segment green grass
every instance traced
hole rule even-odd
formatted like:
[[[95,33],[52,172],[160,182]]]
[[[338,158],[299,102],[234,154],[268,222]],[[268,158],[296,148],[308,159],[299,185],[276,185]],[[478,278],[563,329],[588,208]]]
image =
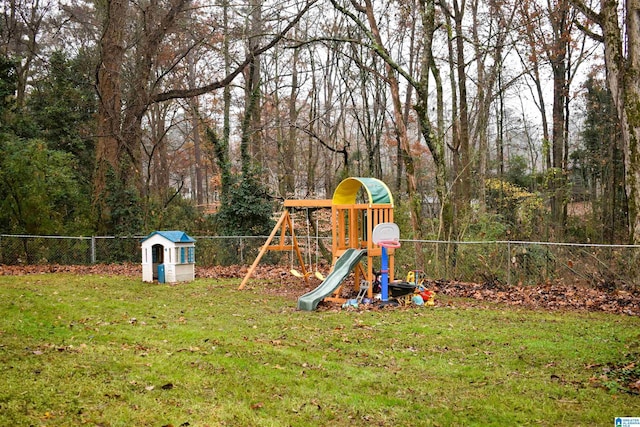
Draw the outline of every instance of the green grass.
[[[615,367],[628,366],[640,358],[640,318],[592,313],[527,311],[497,306],[470,308],[453,299],[448,307],[356,312],[351,311],[297,312],[293,301],[259,292],[267,283],[253,282],[253,289],[236,291],[239,281],[200,280],[175,286],[147,284],[133,278],[47,274],[37,276],[0,276],[0,425],[199,426],[315,426],[360,425],[364,426],[539,425],[613,425],[614,416],[640,416],[640,396],[625,392],[624,375],[615,376]]]

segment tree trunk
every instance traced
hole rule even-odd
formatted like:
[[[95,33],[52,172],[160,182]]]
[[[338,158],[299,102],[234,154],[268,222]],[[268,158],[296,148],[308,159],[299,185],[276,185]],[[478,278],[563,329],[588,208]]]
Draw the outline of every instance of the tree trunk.
[[[232,103],[231,89],[229,85],[225,85],[223,91],[223,128],[222,137],[218,144],[214,146],[221,176],[220,200],[224,200],[230,190],[231,182],[231,166],[229,163],[229,144],[231,132],[231,101]],[[222,0],[223,12],[223,26],[224,30],[223,51],[225,70],[225,75],[231,75],[231,66],[232,60],[230,50],[229,34],[231,33],[229,25],[229,21],[230,7],[229,0]]]
[[[469,121],[467,91],[466,72],[466,64],[464,52],[464,43],[465,37],[463,33],[463,21],[466,4],[465,0],[458,4],[458,0],[453,0],[454,10],[454,16],[456,35],[456,65],[457,81],[459,92],[459,107],[458,111],[459,121],[459,139],[460,161],[460,169],[457,173],[457,178],[459,182],[459,197],[456,198],[457,212],[456,216],[463,221],[467,221],[471,197],[471,180],[472,174],[471,151],[469,133]]]
[[[564,110],[568,94],[567,69],[567,45],[571,40],[569,32],[568,11],[569,6],[568,1],[562,0],[554,8],[549,10],[551,24],[553,29],[553,39],[547,54],[550,60],[553,76],[553,96],[552,119],[553,126],[552,143],[552,170],[550,176],[551,210],[556,239],[561,239],[564,234],[565,217],[567,198],[566,194],[567,188],[566,176],[567,166],[565,162],[565,117]]]
[[[415,106],[421,133],[431,153],[435,168],[436,192],[441,207],[440,226],[440,234],[449,237],[453,221],[453,212],[449,195],[447,189],[447,172],[444,151],[444,142],[441,132],[442,128],[434,130],[431,124],[429,116],[429,75],[432,71],[437,82],[441,82],[433,59],[432,48],[435,25],[435,0],[419,0],[423,33],[422,46],[423,50],[420,67],[420,77],[416,89],[417,101]],[[439,84],[438,97],[438,124],[443,125],[442,108],[442,95],[441,84]]]
[[[251,11],[247,30],[249,35],[248,44],[248,54],[250,57],[250,61],[245,71],[245,115],[248,111],[251,116],[245,117],[243,127],[241,131],[243,142],[247,144],[245,148],[244,155],[241,160],[243,173],[247,173],[251,162],[251,158],[255,158],[258,164],[264,164],[264,154],[262,148],[261,127],[261,95],[260,91],[261,81],[261,61],[260,56],[252,55],[252,52],[256,51],[261,44],[263,27],[262,14],[262,4],[261,0],[250,0],[249,5]]]
[[[121,95],[121,71],[125,50],[124,35],[128,4],[128,0],[108,0],[106,7],[106,14],[103,33],[100,42],[100,60],[97,71],[97,89],[99,101],[97,116],[96,167],[94,175],[93,198],[94,216],[97,222],[96,229],[98,233],[106,232],[106,224],[110,215],[105,199],[107,178],[110,169],[114,172],[119,172],[120,134],[120,126],[122,102]]]
[[[192,183],[193,192],[195,192],[195,197],[196,203],[200,206],[204,204],[204,192],[202,151],[201,147],[200,128],[199,111],[198,98],[195,97],[190,100],[191,113],[191,130],[193,143],[194,157],[194,161],[195,183]],[[188,54],[189,80],[189,87],[195,87],[196,81],[195,59],[192,54]]]
[[[640,0],[628,0],[626,32],[628,39],[628,57],[626,67],[622,68],[620,64],[612,65],[616,59],[620,60],[622,53],[618,50],[619,44],[614,42],[620,37],[620,33],[617,29],[614,10],[607,7],[603,10],[605,22],[605,47],[610,40],[609,48],[605,48],[605,57],[609,72],[608,77],[609,83],[617,90],[612,90],[618,113],[621,118],[623,144],[625,155],[625,165],[627,173],[626,182],[626,190],[629,203],[629,221],[631,241],[635,244],[640,244],[640,77]],[[611,1],[608,5],[615,2]]]
[[[480,26],[478,15],[478,0],[474,0],[472,10],[472,33],[475,50],[478,86],[477,88],[478,108],[475,130],[476,138],[478,142],[478,159],[477,163],[478,179],[478,194],[479,206],[482,212],[485,212],[486,202],[486,195],[484,183],[487,175],[488,151],[488,128],[490,108],[492,100],[493,83],[488,80],[485,61],[486,56],[481,46],[478,30]],[[502,58],[499,57],[494,67],[502,67]]]
[[[624,32],[627,38],[623,38],[623,30],[619,27],[618,0],[602,0],[600,12],[596,13],[585,5],[581,0],[572,0],[572,4],[601,27],[605,54],[605,63],[607,71],[607,81],[620,122],[625,163],[626,179],[625,185],[629,209],[629,222],[628,226],[630,242],[640,245],[640,77],[640,18],[640,0],[627,0],[622,13],[626,16]]]
[[[288,133],[285,142],[285,147],[283,155],[284,162],[283,166],[285,171],[284,178],[285,195],[295,195],[296,185],[295,175],[296,167],[296,160],[295,156],[296,148],[298,144],[297,139],[297,129],[296,125],[298,118],[298,111],[297,106],[299,85],[298,80],[298,61],[299,53],[297,49],[293,51],[292,64],[291,87],[289,96],[288,111],[288,117],[289,121],[288,128]]]

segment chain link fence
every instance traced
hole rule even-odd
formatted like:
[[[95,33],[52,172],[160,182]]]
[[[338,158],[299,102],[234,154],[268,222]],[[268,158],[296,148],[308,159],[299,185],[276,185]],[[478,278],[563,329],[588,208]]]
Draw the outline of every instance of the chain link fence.
[[[511,285],[526,285],[550,283],[580,284],[607,290],[638,288],[640,284],[640,270],[639,266],[640,246],[630,245],[601,245],[512,241],[475,242],[405,241],[401,250],[396,252],[396,271],[401,270],[422,269],[428,278],[465,281],[479,283],[491,283]],[[422,254],[422,263],[416,254]]]
[[[11,265],[55,264],[68,265],[80,265],[122,263],[141,263],[141,242],[146,236],[115,237],[111,236],[76,237],[62,236],[4,235],[0,235],[0,264]],[[250,263],[257,254],[267,236],[246,236],[214,237],[194,237],[197,241],[197,263],[202,266],[227,265]],[[271,262],[279,263],[281,259],[270,256]]]
[[[421,270],[432,279],[453,280],[510,285],[522,284],[527,285],[555,282],[576,283],[608,290],[636,288],[640,285],[640,246],[628,245],[599,245],[504,241],[482,242],[464,242],[401,240],[402,246],[395,253],[395,276],[400,279],[411,270]],[[0,235],[0,264],[13,265],[46,264],[79,265],[141,262],[141,242],[145,236],[123,237],[77,237],[10,235]],[[267,236],[196,236],[196,264],[201,267],[252,264]],[[318,264],[327,273],[329,260],[322,260],[319,246],[330,247],[330,238],[298,235],[299,245],[309,269],[318,269]],[[299,263],[292,252],[268,251],[260,263],[292,267]]]

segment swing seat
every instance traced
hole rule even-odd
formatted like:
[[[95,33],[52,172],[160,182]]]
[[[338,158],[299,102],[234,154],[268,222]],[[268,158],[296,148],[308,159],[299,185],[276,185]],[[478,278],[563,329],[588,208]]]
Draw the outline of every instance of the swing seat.
[[[304,278],[309,276],[309,273],[305,274],[307,275],[301,273],[298,271],[294,269],[291,269],[290,272],[292,275],[298,278]]]
[[[292,275],[298,278],[303,278],[308,277],[312,274],[309,271],[306,275],[294,269],[291,269],[290,272]],[[325,276],[321,273],[319,271],[315,271],[314,275],[318,280],[323,281],[325,280]]]

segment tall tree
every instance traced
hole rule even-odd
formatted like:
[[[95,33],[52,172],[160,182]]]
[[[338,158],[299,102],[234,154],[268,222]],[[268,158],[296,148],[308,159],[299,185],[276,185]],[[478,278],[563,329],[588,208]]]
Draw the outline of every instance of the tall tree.
[[[568,184],[569,126],[571,85],[579,67],[585,59],[587,52],[579,39],[581,35],[575,28],[575,12],[570,6],[569,0],[562,0],[548,3],[526,0],[520,4],[520,14],[527,32],[522,35],[527,41],[527,59],[523,59],[536,86],[538,105],[543,116],[543,125],[545,142],[546,184],[550,202],[552,227],[556,238],[562,238],[567,214],[566,207],[570,197]],[[542,88],[543,84],[540,67],[546,65],[550,69],[553,86],[551,116],[551,131],[548,130]]]
[[[104,28],[100,41],[100,61],[96,72],[97,80],[96,85],[99,98],[97,121],[97,137],[93,196],[94,214],[96,221],[96,232],[101,233],[106,233],[110,215],[110,210],[106,202],[107,188],[107,178],[110,172],[120,179],[120,167],[119,163],[121,150],[123,144],[120,131],[121,123],[122,95],[121,91],[122,79],[122,69],[125,51],[125,29],[128,6],[128,0],[110,0],[106,2],[104,13]]]
[[[564,233],[564,226],[566,219],[566,205],[568,201],[567,188],[567,171],[568,167],[566,163],[566,124],[565,107],[567,102],[569,86],[568,76],[569,46],[571,42],[571,21],[569,0],[560,0],[548,11],[552,32],[552,40],[545,45],[547,57],[551,66],[553,78],[553,96],[552,119],[553,126],[552,143],[552,172],[549,176],[551,195],[551,212],[556,231],[557,237],[561,237]]]
[[[435,166],[436,193],[441,207],[440,216],[439,234],[447,238],[451,236],[452,226],[454,218],[451,196],[448,191],[447,180],[447,168],[445,156],[445,143],[443,135],[443,126],[442,111],[444,110],[440,74],[434,59],[433,50],[434,36],[436,29],[436,13],[434,0],[419,0],[418,4],[420,12],[422,28],[422,37],[421,42],[423,50],[420,62],[420,74],[418,80],[413,85],[416,91],[417,100],[415,106],[421,134],[429,149]],[[432,74],[435,78],[438,94],[438,122],[436,128],[432,125],[429,113],[430,109],[429,93],[430,89],[429,81]]]
[[[471,7],[473,25],[471,29],[475,58],[477,78],[476,95],[477,96],[473,137],[477,142],[476,168],[477,172],[478,197],[481,209],[485,209],[485,187],[484,183],[489,174],[489,128],[492,104],[497,100],[504,101],[504,92],[508,88],[498,84],[502,78],[505,59],[510,48],[509,44],[509,37],[512,32],[517,7],[507,2],[490,1],[487,9],[483,9],[483,3],[477,0],[473,0]],[[482,28],[486,28],[486,34],[481,35]],[[500,120],[499,116],[496,120]]]
[[[466,6],[466,1],[453,0],[451,7],[445,2],[439,2],[446,15],[450,35],[448,39],[450,53],[449,58],[451,71],[452,103],[452,135],[450,147],[452,151],[454,180],[453,187],[456,222],[466,221],[471,198],[471,182],[472,170],[469,121],[469,103],[467,89],[467,74],[465,52],[465,34],[462,29]],[[453,26],[449,20],[453,19]]]
[[[393,115],[396,134],[405,155],[403,156],[407,177],[407,191],[410,202],[411,221],[414,237],[419,238],[423,237],[422,224],[422,197],[417,191],[416,173],[407,132],[407,126],[404,119],[398,77],[399,72],[412,83],[415,84],[415,80],[393,60],[382,39],[374,12],[373,3],[369,0],[365,0],[365,4],[359,4],[354,0],[350,2],[357,12],[365,15],[367,25],[355,14],[340,4],[335,0],[331,0],[334,7],[353,21],[367,37],[371,49],[385,61],[387,83],[390,89]]]
[[[522,46],[516,51],[523,66],[524,72],[529,78],[534,87],[528,86],[532,94],[531,100],[540,113],[540,121],[542,129],[542,135],[544,155],[544,166],[547,170],[552,168],[551,150],[550,149],[551,133],[547,111],[547,103],[545,93],[543,87],[545,80],[542,70],[542,62],[539,42],[536,34],[540,20],[540,10],[533,8],[531,1],[527,0],[517,4],[520,21],[519,29],[521,34]]]
[[[251,159],[255,156],[259,162],[263,160],[260,156],[262,152],[262,126],[261,121],[262,101],[261,92],[262,78],[261,74],[262,64],[260,55],[253,54],[262,45],[264,27],[262,5],[262,0],[249,0],[249,13],[246,31],[248,37],[245,56],[249,59],[247,66],[243,71],[245,83],[245,116],[241,125],[241,160],[243,172],[247,172],[251,163]]]
[[[593,226],[588,228],[595,231],[595,235],[589,236],[592,241],[613,244],[617,242],[618,235],[617,231],[626,228],[618,226],[626,223],[624,217],[621,213],[626,211],[626,201],[624,197],[624,171],[622,155],[619,142],[620,138],[619,124],[612,101],[610,93],[603,82],[592,75],[585,84],[586,91],[584,95],[585,101],[586,115],[582,133],[583,147],[573,152],[574,169],[580,172],[587,187],[592,207],[592,220]]]
[[[103,232],[108,225],[110,211],[105,199],[107,171],[112,170],[116,179],[132,191],[140,191],[142,121],[150,106],[154,103],[203,95],[230,85],[237,76],[256,63],[256,58],[276,45],[297,23],[313,4],[314,0],[297,9],[281,30],[267,40],[251,47],[243,60],[236,61],[236,66],[220,79],[195,87],[185,88],[177,79],[170,83],[166,77],[184,69],[185,51],[162,52],[170,57],[168,68],[157,76],[153,72],[163,59],[159,54],[171,36],[180,37],[180,23],[189,0],[150,0],[146,2],[131,4],[126,0],[107,0],[104,12],[104,30],[100,46],[101,54],[97,86],[101,101],[98,113],[98,138],[94,192],[94,201],[98,218],[98,229]],[[135,16],[134,25],[135,34],[125,33],[130,21],[131,14]],[[126,35],[131,37],[132,55],[124,55],[128,41]]]
[[[291,77],[289,98],[288,107],[288,127],[285,139],[284,162],[285,168],[285,189],[287,194],[295,194],[296,187],[295,172],[295,168],[293,167],[296,163],[294,156],[298,133],[296,124],[298,120],[298,95],[300,90],[299,73],[300,49],[294,49],[293,56],[291,60]]]
[[[205,186],[203,174],[204,174],[204,164],[202,152],[201,135],[201,129],[199,117],[199,101],[197,97],[189,99],[191,111],[191,137],[193,142],[194,156],[194,167],[195,181],[194,190],[196,203],[201,206],[205,203]],[[190,52],[188,56],[188,65],[189,87],[196,87],[196,63],[193,52]]]
[[[364,155],[360,155],[361,160],[358,165],[364,167],[356,173],[383,179],[383,173],[381,161],[381,152],[382,140],[386,116],[387,96],[385,72],[380,70],[380,63],[384,63],[359,42],[349,42],[349,47],[352,53],[351,59],[356,67],[348,67],[355,71],[347,76],[353,76],[353,84],[358,88],[348,92],[349,101],[353,111],[353,116],[357,126],[359,135],[364,140],[365,150]],[[401,148],[399,132],[393,132]],[[344,83],[348,86],[352,84],[349,82]],[[363,151],[359,149],[359,154]]]
[[[617,0],[601,0],[600,10],[596,11],[580,0],[571,0],[572,4],[600,28],[600,36],[588,30],[588,25],[583,25],[589,34],[603,42],[604,47],[607,83],[620,121],[626,172],[626,190],[629,206],[629,236],[633,243],[640,243],[640,78],[640,8],[640,0],[627,0],[621,7]]]

